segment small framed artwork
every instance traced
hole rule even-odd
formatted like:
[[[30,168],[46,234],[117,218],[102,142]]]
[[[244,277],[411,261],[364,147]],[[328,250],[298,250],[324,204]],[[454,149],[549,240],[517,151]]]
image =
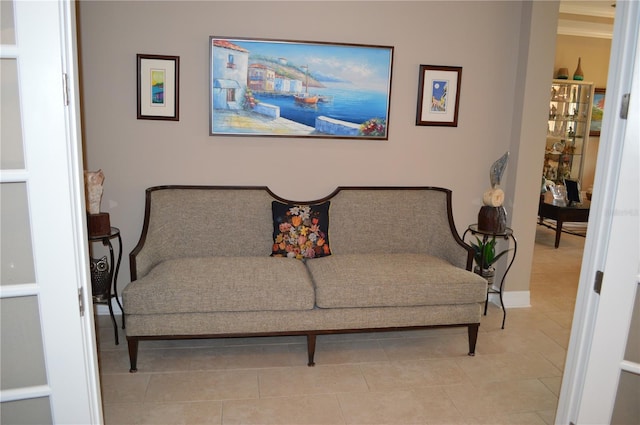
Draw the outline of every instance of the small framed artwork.
[[[457,127],[462,67],[442,66],[420,65],[418,101],[416,121],[416,125],[425,126],[446,126]]]
[[[592,110],[590,128],[589,136],[599,137],[601,131],[602,121],[605,103],[605,96],[606,88],[595,88]]]
[[[137,54],[137,118],[142,119],[179,121],[179,56]]]

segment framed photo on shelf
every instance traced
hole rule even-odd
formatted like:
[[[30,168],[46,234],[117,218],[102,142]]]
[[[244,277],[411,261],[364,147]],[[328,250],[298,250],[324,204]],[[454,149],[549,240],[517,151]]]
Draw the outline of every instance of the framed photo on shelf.
[[[590,128],[589,136],[599,137],[601,131],[602,121],[605,103],[605,96],[606,88],[595,88],[592,109]]]
[[[179,56],[137,54],[137,118],[155,120],[179,120]]]
[[[237,136],[325,138],[388,140],[393,47],[357,44],[209,36],[210,61],[209,90],[209,132],[211,136]]]
[[[416,121],[416,125],[423,126],[446,126],[457,127],[462,67],[444,66],[420,65],[419,74],[418,99]]]

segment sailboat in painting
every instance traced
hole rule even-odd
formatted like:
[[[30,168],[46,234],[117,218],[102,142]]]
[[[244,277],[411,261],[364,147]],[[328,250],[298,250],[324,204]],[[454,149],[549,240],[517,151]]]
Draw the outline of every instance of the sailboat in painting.
[[[300,93],[294,94],[294,98],[297,103],[308,105],[316,105],[319,99],[318,95],[313,95],[308,93],[308,65],[303,67],[305,70],[305,93]]]
[[[301,93],[293,95],[296,102],[306,104],[316,104],[318,101],[318,96],[316,95],[311,95],[307,93]]]

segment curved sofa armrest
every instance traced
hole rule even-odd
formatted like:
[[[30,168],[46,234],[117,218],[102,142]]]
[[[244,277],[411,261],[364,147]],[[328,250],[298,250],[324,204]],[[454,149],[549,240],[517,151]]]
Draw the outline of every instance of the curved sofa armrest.
[[[131,282],[132,282],[143,276],[149,271],[150,267],[146,265],[141,270],[139,264],[141,265],[149,262],[143,258],[141,253],[145,245],[145,243],[149,226],[149,220],[151,205],[151,193],[155,188],[147,188],[145,191],[145,208],[143,224],[141,235],[136,245],[129,255],[129,261]],[[144,256],[144,257],[148,257],[146,250]],[[137,260],[140,256],[140,261]]]
[[[447,195],[447,213],[452,239],[450,243],[443,247],[443,257],[453,264],[471,271],[473,266],[474,251],[472,247],[464,242],[457,231],[453,218],[452,207],[452,195],[450,190]]]

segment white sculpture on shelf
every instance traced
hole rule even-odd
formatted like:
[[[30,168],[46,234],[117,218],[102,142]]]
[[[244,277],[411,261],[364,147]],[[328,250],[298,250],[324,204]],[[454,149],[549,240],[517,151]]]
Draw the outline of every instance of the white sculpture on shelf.
[[[506,229],[506,212],[503,206],[505,196],[504,192],[499,186],[507,164],[509,153],[508,151],[493,163],[490,169],[490,178],[491,188],[486,191],[483,195],[483,205],[480,210],[478,216],[478,229],[484,231],[488,231],[496,233],[503,233]]]
[[[89,234],[91,237],[109,235],[111,230],[110,223],[110,218],[108,213],[101,213],[100,208],[103,191],[103,186],[105,177],[103,172],[100,168],[98,171],[84,171],[85,183],[85,189],[87,214],[87,221]]]
[[[100,213],[100,206],[103,193],[104,174],[101,169],[97,171],[85,171],[85,185],[86,193],[87,211],[91,214],[96,214]]]
[[[505,169],[509,154],[508,150],[504,155],[494,162],[490,170],[490,178],[491,188],[486,191],[483,196],[483,204],[487,206],[496,207],[502,206],[504,201],[504,191],[499,186]]]

